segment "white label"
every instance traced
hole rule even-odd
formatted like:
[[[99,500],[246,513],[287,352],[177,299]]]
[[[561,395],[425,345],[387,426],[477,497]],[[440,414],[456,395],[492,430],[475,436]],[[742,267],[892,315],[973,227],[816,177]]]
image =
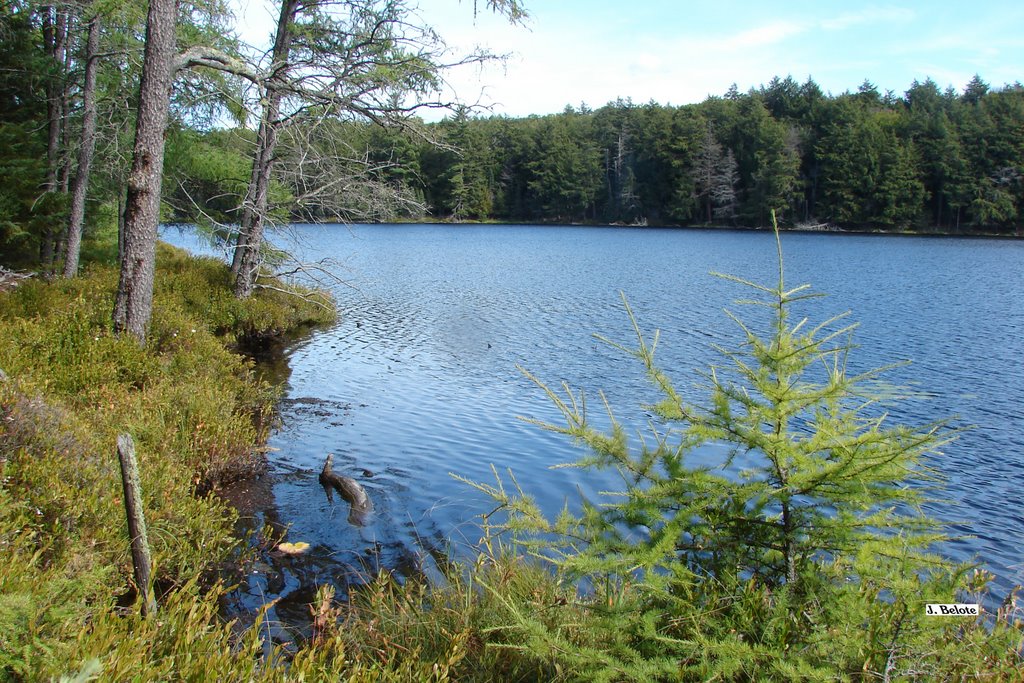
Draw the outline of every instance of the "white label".
[[[956,604],[926,604],[926,614],[930,616],[978,616],[980,613],[980,608],[978,604],[971,604],[960,603]]]

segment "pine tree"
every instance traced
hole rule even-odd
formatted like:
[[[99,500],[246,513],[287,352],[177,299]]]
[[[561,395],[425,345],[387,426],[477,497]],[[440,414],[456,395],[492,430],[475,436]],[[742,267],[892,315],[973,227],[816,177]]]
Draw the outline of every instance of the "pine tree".
[[[692,174],[695,179],[695,192],[702,205],[703,216],[708,224],[714,221],[730,221],[735,217],[736,199],[736,188],[739,181],[738,165],[731,149],[724,150],[716,139],[712,122],[708,121],[693,165]]]

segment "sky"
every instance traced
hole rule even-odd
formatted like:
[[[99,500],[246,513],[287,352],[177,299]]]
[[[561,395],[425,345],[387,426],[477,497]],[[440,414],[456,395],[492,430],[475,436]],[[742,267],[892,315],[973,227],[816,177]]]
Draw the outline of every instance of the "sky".
[[[1024,80],[1024,2],[996,0],[869,3],[796,0],[782,3],[721,0],[523,0],[530,15],[522,27],[486,11],[482,0],[475,17],[472,0],[410,0],[423,21],[433,27],[458,55],[479,46],[507,57],[502,63],[459,68],[446,75],[449,86],[462,102],[486,104],[492,113],[514,117],[555,113],[584,104],[594,109],[622,97],[640,105],[652,101],[667,105],[685,105],[725,93],[734,82],[741,92],[767,83],[775,76],[791,76],[801,84],[811,76],[825,92],[835,94],[855,90],[867,79],[881,91],[905,92],[914,80],[932,79],[943,89],[950,85],[959,92],[975,74],[994,87]],[[238,25],[244,40],[267,45],[274,11],[261,0],[236,0]]]

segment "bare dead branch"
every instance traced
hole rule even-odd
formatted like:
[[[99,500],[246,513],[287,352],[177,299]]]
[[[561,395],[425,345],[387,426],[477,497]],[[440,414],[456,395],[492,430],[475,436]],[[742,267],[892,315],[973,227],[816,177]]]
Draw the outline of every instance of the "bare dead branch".
[[[265,80],[265,76],[239,58],[227,54],[214,48],[203,46],[196,46],[188,49],[178,55],[174,67],[176,71],[197,67],[205,67],[232,74],[246,79],[254,83],[259,84]]]

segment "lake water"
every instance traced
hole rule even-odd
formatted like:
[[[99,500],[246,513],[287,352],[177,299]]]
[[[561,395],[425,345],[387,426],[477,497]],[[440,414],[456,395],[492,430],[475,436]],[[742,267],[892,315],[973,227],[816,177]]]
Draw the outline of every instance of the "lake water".
[[[662,331],[657,357],[682,390],[695,385],[697,371],[721,360],[710,344],[736,345],[743,339],[722,308],[756,319],[755,312],[732,304],[750,292],[708,273],[725,272],[770,285],[778,277],[774,239],[764,232],[579,227],[360,225],[356,226],[299,226],[275,239],[310,257],[332,257],[342,263],[347,283],[333,288],[342,314],[336,326],[316,331],[288,348],[281,428],[271,437],[270,470],[252,494],[254,520],[287,528],[289,540],[310,542],[315,548],[305,561],[264,566],[250,581],[249,596],[283,596],[278,617],[300,614],[313,586],[383,566],[430,571],[439,556],[465,553],[478,538],[478,516],[494,508],[488,499],[450,475],[493,483],[492,466],[504,475],[511,469],[522,488],[552,512],[577,498],[577,489],[591,492],[614,483],[614,478],[551,466],[577,459],[581,452],[565,439],[516,418],[558,419],[542,392],[515,368],[520,364],[553,387],[564,381],[585,392],[600,423],[602,389],[621,422],[643,430],[649,418],[641,406],[657,398],[636,362],[593,337],[593,332],[628,343],[633,333],[618,294],[625,292],[645,332]],[[888,373],[888,380],[916,389],[918,396],[891,409],[894,420],[919,423],[950,416],[958,426],[974,426],[932,463],[948,478],[943,498],[928,508],[958,536],[941,549],[956,561],[976,559],[996,575],[997,598],[1024,579],[1024,342],[1024,241],[790,233],[782,235],[788,284],[809,283],[829,296],[798,309],[816,321],[849,310],[858,323],[854,370],[910,359],[913,363]],[[346,504],[329,505],[316,477],[327,453],[335,453],[335,469],[361,481],[376,508],[365,527],[348,525]],[[195,248],[193,236],[165,229],[165,240]]]

